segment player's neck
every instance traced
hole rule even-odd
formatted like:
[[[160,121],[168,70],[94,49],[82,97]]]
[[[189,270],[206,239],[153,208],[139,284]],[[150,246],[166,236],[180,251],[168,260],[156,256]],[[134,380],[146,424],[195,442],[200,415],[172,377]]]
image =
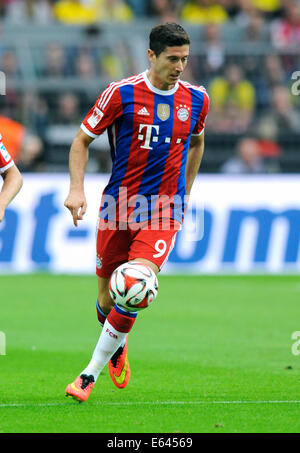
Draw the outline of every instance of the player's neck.
[[[170,85],[171,84],[168,84],[164,81],[162,81],[158,74],[157,74],[151,69],[146,72],[146,75],[148,79],[153,86],[159,90],[163,91],[167,91],[172,90],[175,86],[176,84],[174,83]]]

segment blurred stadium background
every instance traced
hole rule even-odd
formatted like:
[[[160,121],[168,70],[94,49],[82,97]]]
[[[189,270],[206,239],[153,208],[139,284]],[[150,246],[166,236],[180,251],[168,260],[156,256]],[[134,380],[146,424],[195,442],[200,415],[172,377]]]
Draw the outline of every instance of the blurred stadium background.
[[[261,267],[265,270],[285,271],[286,265],[291,269],[299,269],[299,204],[297,195],[299,188],[300,155],[299,151],[300,119],[300,2],[288,0],[141,0],[25,0],[3,0],[0,9],[0,69],[5,76],[6,94],[0,96],[0,128],[6,145],[25,177],[24,187],[7,212],[6,223],[1,226],[2,244],[0,251],[0,268],[25,271],[39,266],[62,271],[72,270],[72,265],[55,266],[55,245],[60,237],[66,256],[66,242],[70,243],[70,251],[77,244],[77,257],[89,238],[93,254],[93,234],[100,190],[108,177],[111,167],[106,134],[92,143],[86,181],[90,206],[94,206],[88,228],[83,227],[77,232],[64,230],[64,236],[55,230],[60,218],[70,220],[63,211],[63,202],[67,192],[68,155],[71,143],[83,118],[107,83],[144,71],[147,67],[148,32],[155,24],[166,21],[179,21],[188,31],[192,40],[190,61],[183,77],[192,83],[205,86],[211,98],[211,105],[206,127],[206,148],[199,178],[193,191],[196,205],[203,205],[201,220],[207,233],[193,238],[193,246],[177,244],[172,261],[191,264],[188,270],[216,271],[239,259],[236,231],[248,230],[245,241],[253,236],[252,246],[248,246],[248,255],[240,258],[244,266],[233,266],[233,270],[254,270]],[[211,225],[224,225],[223,242],[219,247],[212,233],[208,239]],[[17,226],[19,213],[22,217],[23,231],[21,236]],[[21,249],[24,245],[30,247],[25,254]],[[50,236],[55,233],[56,240],[51,242]],[[92,254],[85,261],[95,261]],[[216,256],[210,261],[209,254]]]

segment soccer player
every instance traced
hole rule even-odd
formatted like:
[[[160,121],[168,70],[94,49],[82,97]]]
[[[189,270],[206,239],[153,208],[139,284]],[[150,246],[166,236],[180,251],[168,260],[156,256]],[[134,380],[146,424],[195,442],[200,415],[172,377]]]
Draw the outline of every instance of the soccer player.
[[[87,399],[101,371],[107,363],[112,380],[118,388],[123,388],[128,384],[130,373],[127,351],[127,337],[135,321],[137,313],[129,312],[115,304],[109,294],[109,280],[114,269],[126,262],[138,261],[148,266],[156,273],[160,271],[174,245],[177,232],[181,225],[186,206],[185,197],[189,194],[200,165],[204,149],[204,129],[209,100],[205,89],[180,80],[189,56],[190,38],[182,27],[174,22],[153,27],[150,34],[148,54],[150,69],[142,73],[109,85],[101,94],[85,118],[71,146],[69,161],[70,177],[70,190],[64,205],[71,211],[75,227],[83,219],[87,206],[84,190],[84,177],[89,144],[107,129],[109,137],[113,167],[110,179],[103,193],[99,213],[97,236],[96,272],[98,280],[97,316],[103,328],[90,362],[73,383],[67,386],[66,395],[83,402]],[[148,207],[140,209],[139,203],[141,199],[149,202]],[[172,200],[169,204],[160,200]]]
[[[13,160],[4,146],[1,134],[0,135],[0,173],[3,179],[3,183],[0,194],[0,222],[3,220],[6,208],[11,201],[19,191],[22,185],[22,176],[18,169]]]

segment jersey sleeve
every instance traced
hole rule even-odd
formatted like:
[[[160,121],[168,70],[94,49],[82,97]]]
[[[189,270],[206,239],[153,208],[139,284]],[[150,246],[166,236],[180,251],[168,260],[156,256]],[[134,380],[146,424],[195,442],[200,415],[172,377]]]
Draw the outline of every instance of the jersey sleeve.
[[[1,134],[0,135],[0,174],[4,173],[7,169],[14,165],[14,162],[10,155],[3,144]]]
[[[196,124],[192,132],[192,135],[196,135],[197,136],[202,134],[204,130],[205,126],[205,122],[209,109],[209,97],[204,87],[200,87],[199,90],[203,95],[203,101],[201,111]]]
[[[121,95],[117,83],[112,83],[104,90],[98,98],[94,106],[90,110],[84,119],[81,125],[81,129],[88,135],[93,138],[96,138],[104,132],[109,126],[113,124],[116,119],[121,115],[123,109],[122,104]]]

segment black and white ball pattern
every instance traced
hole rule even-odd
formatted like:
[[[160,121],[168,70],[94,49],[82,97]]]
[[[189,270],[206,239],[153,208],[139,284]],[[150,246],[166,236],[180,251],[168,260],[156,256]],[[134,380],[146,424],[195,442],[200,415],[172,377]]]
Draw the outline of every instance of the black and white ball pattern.
[[[156,298],[158,290],[158,281],[156,276],[152,269],[143,263],[135,262],[131,262],[129,263],[125,263],[115,269],[111,276],[109,284],[109,291],[114,302],[130,311],[138,311],[148,307]]]

